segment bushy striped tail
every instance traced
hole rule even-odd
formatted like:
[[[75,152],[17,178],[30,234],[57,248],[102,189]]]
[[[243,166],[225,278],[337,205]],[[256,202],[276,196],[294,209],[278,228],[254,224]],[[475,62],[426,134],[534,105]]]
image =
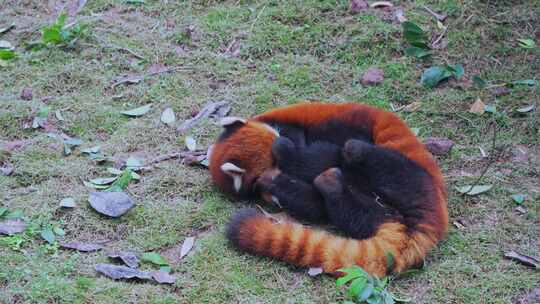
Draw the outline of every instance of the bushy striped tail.
[[[239,249],[249,253],[279,259],[303,267],[321,267],[325,273],[340,275],[338,269],[355,265],[360,266],[370,274],[381,277],[392,271],[400,272],[420,263],[426,254],[438,241],[437,234],[429,227],[419,224],[413,232],[400,222],[384,222],[373,237],[361,240],[342,237],[324,231],[311,228],[290,220],[276,220],[251,208],[245,208],[237,212],[227,227],[227,238]],[[388,259],[389,254],[393,257],[393,263],[389,266]]]

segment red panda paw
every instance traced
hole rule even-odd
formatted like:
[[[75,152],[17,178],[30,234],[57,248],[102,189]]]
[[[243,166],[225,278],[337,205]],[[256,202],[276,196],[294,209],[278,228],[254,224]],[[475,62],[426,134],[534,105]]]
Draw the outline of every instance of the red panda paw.
[[[255,182],[255,186],[256,190],[263,192],[268,192],[271,185],[273,185],[275,178],[281,174],[280,170],[276,168],[272,168],[263,172]]]
[[[317,176],[314,180],[314,184],[317,189],[323,194],[339,194],[343,192],[343,176],[341,170],[338,168],[330,168],[325,171]]]

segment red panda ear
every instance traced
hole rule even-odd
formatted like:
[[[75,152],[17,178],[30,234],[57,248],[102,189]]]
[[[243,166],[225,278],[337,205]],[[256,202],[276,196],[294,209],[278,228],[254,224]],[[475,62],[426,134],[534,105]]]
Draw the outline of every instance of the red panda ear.
[[[244,120],[243,118],[230,116],[231,117],[224,117],[217,123],[223,127],[226,127],[231,126],[237,123],[245,124],[246,122],[245,118]]]
[[[242,176],[246,171],[246,170],[239,167],[232,163],[228,162],[223,164],[222,164],[220,168],[224,173],[233,178],[233,185],[236,192],[239,192],[241,188],[242,184]]]

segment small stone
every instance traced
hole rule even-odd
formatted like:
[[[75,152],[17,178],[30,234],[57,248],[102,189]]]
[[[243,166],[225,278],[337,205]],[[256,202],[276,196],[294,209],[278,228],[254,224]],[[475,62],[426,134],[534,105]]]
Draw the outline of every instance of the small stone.
[[[427,138],[424,143],[426,147],[432,154],[437,155],[444,155],[448,153],[454,145],[454,141],[444,138]]]
[[[376,85],[380,83],[384,80],[384,72],[382,69],[376,68],[370,68],[362,75],[361,82],[362,84],[366,86],[372,86]]]

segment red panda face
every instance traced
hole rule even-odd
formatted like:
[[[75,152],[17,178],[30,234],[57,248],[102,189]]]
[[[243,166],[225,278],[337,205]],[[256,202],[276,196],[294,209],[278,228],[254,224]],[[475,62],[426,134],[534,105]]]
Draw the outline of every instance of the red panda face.
[[[237,198],[246,198],[253,194],[254,184],[259,176],[266,170],[272,167],[274,164],[271,151],[272,144],[279,135],[276,131],[269,126],[263,123],[251,120],[244,120],[239,118],[227,117],[222,120],[221,124],[225,129],[214,145],[211,152],[209,165],[213,182],[225,193]]]

